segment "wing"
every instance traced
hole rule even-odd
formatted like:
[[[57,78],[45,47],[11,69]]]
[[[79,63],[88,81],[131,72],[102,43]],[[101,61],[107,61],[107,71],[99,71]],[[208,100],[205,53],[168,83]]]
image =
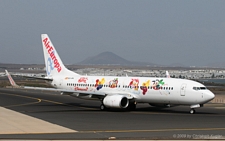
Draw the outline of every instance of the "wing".
[[[94,92],[79,91],[76,90],[64,89],[48,88],[38,87],[34,87],[24,86],[25,87],[21,87],[26,89],[41,90],[48,91],[61,92],[62,96],[64,94],[84,94],[88,95],[92,94],[95,95],[104,96],[107,94],[105,93],[96,91]]]
[[[36,87],[31,87],[25,86],[21,88],[29,89],[38,90],[49,91],[60,92],[61,95],[71,95],[79,97],[80,96],[92,98],[102,98],[108,95],[123,95],[127,97],[128,99],[132,99],[137,98],[136,95],[132,94],[133,93],[123,92],[125,93],[121,92],[108,92],[96,91],[98,90],[94,91],[84,91],[65,89],[48,88]]]

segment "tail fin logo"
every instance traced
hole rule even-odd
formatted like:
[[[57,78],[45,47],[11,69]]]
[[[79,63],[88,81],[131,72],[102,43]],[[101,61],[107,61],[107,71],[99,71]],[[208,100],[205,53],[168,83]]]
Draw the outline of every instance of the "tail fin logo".
[[[54,69],[53,63],[51,58],[49,57],[47,61],[47,65],[46,70],[47,74],[50,75],[52,70]]]
[[[45,38],[43,41],[45,47],[50,57],[48,59],[48,67],[50,67],[50,69],[49,71],[47,67],[47,73],[50,74],[51,70],[53,70],[55,68],[57,69],[58,73],[61,72],[62,69],[61,66],[58,61],[55,55],[55,51],[54,49],[50,44],[50,42],[48,38]],[[53,66],[54,63],[54,68]]]

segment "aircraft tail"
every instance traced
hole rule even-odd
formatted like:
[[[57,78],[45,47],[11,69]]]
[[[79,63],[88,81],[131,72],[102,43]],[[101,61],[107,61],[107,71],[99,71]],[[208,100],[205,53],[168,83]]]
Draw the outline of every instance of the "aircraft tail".
[[[7,76],[9,80],[11,85],[14,87],[19,87],[15,82],[7,70],[5,70]]]
[[[49,76],[51,77],[55,75],[65,75],[69,76],[74,75],[80,75],[76,73],[69,70],[65,67],[58,54],[50,39],[47,34],[43,34],[41,35],[43,48],[45,63],[47,76]]]

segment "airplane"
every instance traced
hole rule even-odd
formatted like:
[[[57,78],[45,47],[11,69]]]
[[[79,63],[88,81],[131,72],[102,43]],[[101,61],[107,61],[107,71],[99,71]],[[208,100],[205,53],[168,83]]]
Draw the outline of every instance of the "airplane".
[[[79,98],[101,100],[100,110],[107,110],[111,108],[117,108],[131,110],[135,110],[137,103],[147,103],[152,106],[158,106],[169,107],[182,105],[186,105],[190,106],[190,114],[195,114],[195,109],[201,107],[206,103],[212,100],[216,96],[202,84],[195,81],[184,79],[171,78],[143,77],[119,76],[94,76],[80,75],[66,68],[60,58],[53,44],[47,34],[43,34],[41,35],[46,71],[46,77],[38,78],[45,80],[55,88],[29,87],[25,86],[22,88],[28,89],[49,90],[59,92],[63,95],[68,95]],[[10,75],[7,76],[11,79]]]

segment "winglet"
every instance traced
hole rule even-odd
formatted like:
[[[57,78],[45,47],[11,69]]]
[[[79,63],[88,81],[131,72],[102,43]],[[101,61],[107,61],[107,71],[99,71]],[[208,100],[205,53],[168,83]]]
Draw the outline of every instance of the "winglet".
[[[19,87],[15,82],[7,70],[5,70],[7,76],[9,80],[11,85],[14,87]]]
[[[170,78],[169,72],[167,70],[166,72],[166,77],[169,78]]]

